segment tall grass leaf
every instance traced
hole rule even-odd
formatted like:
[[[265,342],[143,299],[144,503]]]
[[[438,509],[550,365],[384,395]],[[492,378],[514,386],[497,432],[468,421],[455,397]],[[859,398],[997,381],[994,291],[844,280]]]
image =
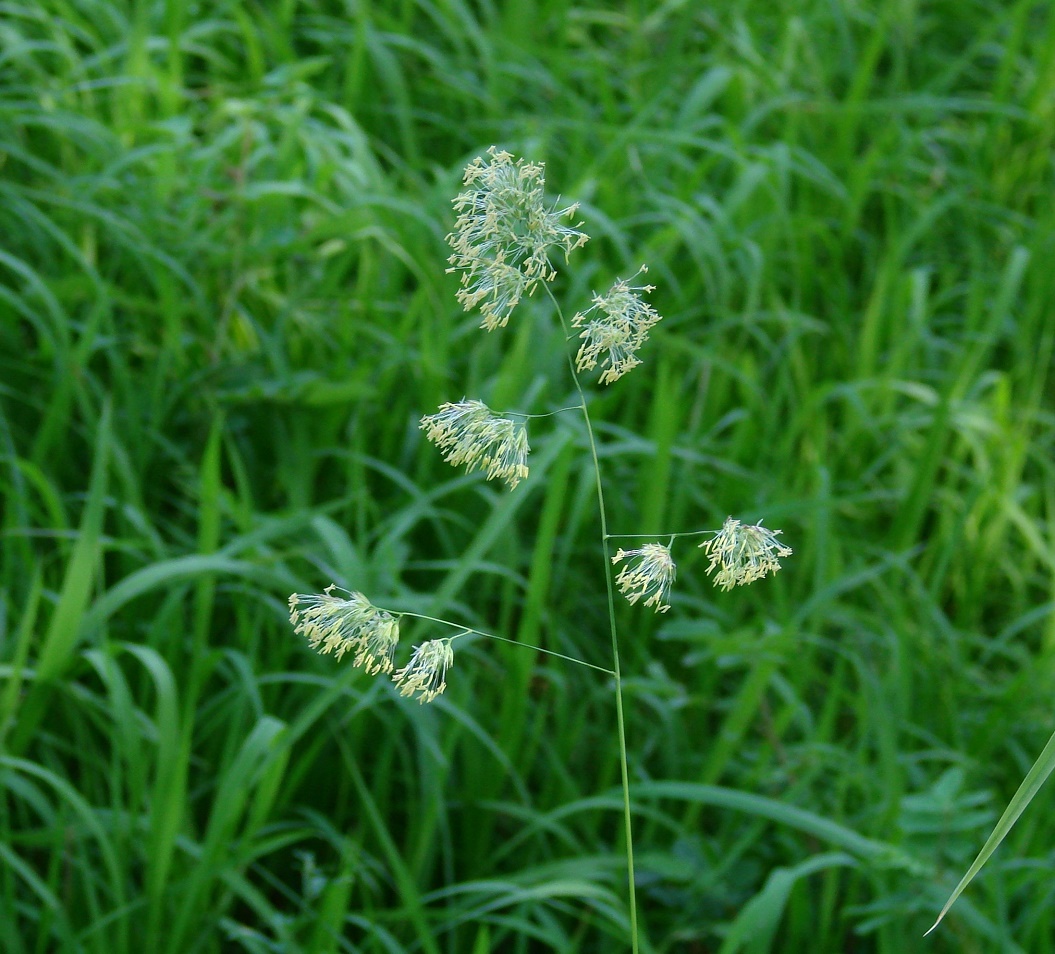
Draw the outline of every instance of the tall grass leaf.
[[[477,930],[476,939],[472,948],[471,954],[490,954],[491,948],[490,932],[487,924],[483,924]]]
[[[156,748],[146,851],[147,867],[145,879],[146,897],[149,908],[147,937],[153,939],[159,935],[170,870],[186,808],[183,774],[187,767],[181,758],[178,690],[172,670],[163,658],[150,647],[127,643],[124,648],[140,662],[149,674],[153,683],[156,702],[153,726]]]
[[[41,573],[39,565],[34,567],[32,577],[27,587],[26,598],[15,640],[15,649],[10,665],[0,669],[7,679],[0,700],[0,747],[13,726],[25,674],[25,666],[35,628],[42,587]]]
[[[771,684],[784,661],[782,655],[771,652],[756,660],[724,716],[721,732],[716,735],[708,749],[707,758],[700,776],[705,784],[713,784],[719,780],[731,760],[742,747],[743,739],[756,718]]]
[[[817,872],[837,867],[857,867],[859,862],[845,853],[834,852],[816,856],[790,868],[777,868],[770,873],[762,890],[746,903],[728,929],[718,954],[737,954],[741,951],[750,951],[759,954],[770,951],[792,889],[799,880]]]
[[[25,284],[27,291],[32,291],[43,305],[50,321],[47,325],[25,298],[12,296],[13,301],[26,319],[32,321],[43,338],[51,344],[52,358],[63,358],[71,344],[70,333],[73,323],[59,299],[42,276],[27,262],[0,248],[0,265],[5,266],[21,278]]]
[[[61,675],[69,665],[83,628],[84,619],[101,553],[100,544],[105,507],[110,449],[110,408],[107,403],[100,418],[85,506],[75,545],[67,565],[62,587],[41,647],[36,665],[36,678],[17,716],[17,724],[11,736],[10,749],[15,754],[23,752],[43,715],[53,687],[51,683]]]
[[[821,815],[777,800],[747,792],[712,785],[675,781],[643,781],[633,786],[637,799],[668,798],[736,811],[763,818],[810,835],[835,846],[857,857],[881,864],[901,868],[918,875],[929,870],[924,865],[894,845],[869,838]]]
[[[934,924],[925,933],[925,937],[935,930],[958,898],[990,858],[1032,800],[1055,767],[1055,734],[1054,732],[1041,754],[1029,771],[972,864],[962,878],[941,910]]]
[[[98,812],[76,789],[69,781],[50,769],[29,760],[0,754],[0,788],[7,789],[10,783],[9,775],[21,775],[41,782],[55,793],[60,807],[70,809],[69,817],[57,812],[57,818],[68,817],[64,831],[56,831],[64,846],[63,853],[71,863],[75,844],[82,852],[84,847],[76,843],[81,839],[90,840],[98,853],[95,863],[98,867],[91,883],[82,885],[91,902],[93,895],[103,892],[103,902],[115,909],[120,908],[125,902],[126,883],[125,868],[120,861],[105,823],[113,823],[106,813]]]
[[[47,916],[55,920],[57,932],[62,938],[65,945],[75,944],[68,920],[64,913],[63,906],[56,894],[29,861],[19,855],[7,841],[0,841],[0,865],[4,870],[5,894],[10,897],[15,894],[15,881],[21,881],[47,912]],[[28,940],[18,928],[15,912],[0,908],[0,940],[5,954],[19,954],[28,949],[24,946]]]
[[[101,554],[100,541],[105,504],[110,448],[110,430],[111,410],[107,404],[100,418],[85,507],[73,552],[69,561],[59,600],[44,638],[37,665],[37,681],[45,682],[58,676],[68,665],[77,641],[89,602],[91,589]]]
[[[239,870],[247,850],[243,840],[250,835],[252,826],[247,823],[247,813],[260,819],[254,809],[259,786],[273,790],[275,766],[281,772],[289,749],[279,741],[286,728],[284,723],[270,716],[264,716],[258,720],[233,758],[220,772],[202,844],[201,855],[186,884],[180,909],[165,939],[170,954],[179,954],[198,943],[205,926],[216,917],[214,906],[224,873],[230,869]]]
[[[429,954],[441,954],[428,920],[421,892],[411,876],[403,855],[392,836],[385,818],[379,809],[359,768],[356,758],[339,739],[345,764],[357,791],[363,812],[371,828],[381,844],[383,854],[388,864],[407,919],[417,931],[417,942]]]
[[[214,416],[201,458],[198,482],[198,512],[197,545],[199,555],[206,558],[214,554],[220,544],[222,487],[220,458],[225,418],[221,411]],[[188,726],[193,720],[193,711],[197,704],[200,686],[208,666],[208,648],[210,625],[212,621],[216,583],[214,572],[200,572],[197,576],[194,595],[191,661],[191,673],[185,699],[187,710],[183,720]]]
[[[122,608],[133,600],[154,590],[169,586],[210,573],[218,573],[260,582],[261,569],[251,562],[236,560],[222,554],[206,555],[191,555],[155,562],[127,576],[104,593],[84,616],[84,629],[88,634],[101,626]]]
[[[464,882],[439,891],[428,897],[429,901],[442,899],[449,901],[461,895],[482,899],[470,907],[452,906],[455,913],[443,922],[442,929],[451,930],[460,925],[475,923],[488,914],[501,910],[529,906],[527,910],[535,910],[534,905],[539,902],[574,900],[577,906],[599,914],[611,923],[607,932],[621,939],[630,930],[619,897],[614,892],[598,883],[601,875],[591,878],[560,877],[545,870],[551,866],[541,866],[538,870],[525,871],[518,879],[535,881],[527,884],[499,881]],[[590,859],[581,859],[582,868],[591,868]]]
[[[307,949],[325,954],[336,951],[340,946],[355,880],[353,874],[355,870],[356,848],[352,838],[346,837],[339,845],[338,875],[328,879],[314,910],[314,922]]]

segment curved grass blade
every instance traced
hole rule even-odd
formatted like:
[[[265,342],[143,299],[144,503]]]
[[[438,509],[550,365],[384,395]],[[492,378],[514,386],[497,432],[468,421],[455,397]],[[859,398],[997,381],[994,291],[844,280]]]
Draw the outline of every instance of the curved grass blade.
[[[735,954],[744,950],[767,951],[771,949],[792,890],[799,881],[815,873],[838,867],[858,867],[858,861],[844,852],[830,852],[814,856],[795,866],[777,868],[771,872],[762,889],[745,903],[739,914],[730,926],[718,954]]]
[[[993,854],[1055,767],[1055,733],[1053,733],[1041,754],[1029,771],[974,861],[952,893],[933,924],[923,936],[928,935],[935,930],[958,898]]]

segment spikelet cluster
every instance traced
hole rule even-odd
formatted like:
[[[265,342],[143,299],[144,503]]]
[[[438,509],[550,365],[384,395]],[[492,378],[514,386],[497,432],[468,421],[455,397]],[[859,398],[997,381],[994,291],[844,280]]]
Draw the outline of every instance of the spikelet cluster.
[[[290,619],[296,633],[306,636],[311,647],[323,654],[334,653],[339,661],[347,652],[354,652],[353,665],[362,668],[369,674],[390,673],[393,669],[393,657],[399,636],[398,621],[391,614],[372,605],[362,593],[352,592],[347,599],[331,595],[335,586],[331,584],[322,594],[292,594],[289,598]]]
[[[562,249],[566,256],[589,239],[586,234],[560,220],[574,215],[578,205],[546,207],[544,192],[544,164],[528,163],[492,146],[488,151],[489,160],[478,157],[465,169],[464,190],[452,201],[458,215],[453,232],[446,237],[454,252],[449,259],[448,272],[461,271],[461,286],[456,296],[467,312],[478,305],[483,316],[482,326],[489,331],[506,325],[510,314],[524,295],[531,293],[540,281],[552,281],[556,274],[549,257],[551,249]]]
[[[453,663],[454,654],[450,638],[432,640],[415,647],[408,665],[394,672],[393,658],[399,636],[398,620],[390,613],[372,605],[362,593],[351,592],[348,599],[332,596],[335,585],[331,584],[320,594],[292,594],[289,598],[290,619],[296,633],[306,636],[310,646],[323,654],[333,653],[339,661],[346,653],[354,652],[353,665],[372,675],[389,673],[403,696],[417,696],[420,702],[431,702],[446,689],[445,674]]]
[[[443,451],[445,460],[455,466],[466,465],[469,472],[478,467],[486,469],[487,479],[499,478],[507,482],[511,490],[529,473],[526,461],[529,451],[526,427],[524,423],[495,415],[482,401],[464,399],[460,402],[443,404],[437,413],[422,417],[419,427],[426,432],[426,437]]]
[[[589,237],[567,221],[578,208],[546,202],[544,167],[492,147],[466,167],[463,191],[452,201],[459,216],[447,241],[453,250],[447,272],[461,272],[457,298],[467,311],[479,306],[487,331],[505,326],[519,301],[556,276],[552,256],[569,254],[587,242]],[[399,638],[399,615],[374,606],[362,593],[348,592],[348,598],[334,597],[332,584],[321,594],[292,594],[289,599],[290,619],[296,633],[306,637],[311,647],[323,654],[352,655],[354,665],[371,674],[387,674],[403,696],[430,703],[446,690],[446,673],[454,664],[453,637],[428,640],[414,647],[407,665],[397,670],[393,661]],[[512,489],[528,476],[529,447],[525,422],[493,412],[484,402],[464,398],[420,419],[420,427],[452,465],[484,470],[488,480],[500,478]],[[575,315],[570,324],[580,332],[574,374],[600,369],[599,382],[609,385],[642,363],[637,354],[662,316],[643,298],[655,287],[631,284],[648,269],[643,265],[632,277],[617,280],[604,295],[594,293],[590,307]],[[724,591],[760,579],[781,569],[779,560],[793,552],[777,540],[781,532],[729,518],[702,546],[710,559],[707,572]],[[619,591],[632,604],[639,603],[665,614],[677,571],[669,546],[650,542],[637,549],[619,549],[611,559],[612,567],[622,564],[614,579]]]
[[[450,638],[441,638],[424,642],[415,648],[407,666],[397,671],[392,677],[402,696],[417,696],[420,703],[430,702],[443,692],[446,687],[445,674],[453,664],[454,655]]]
[[[742,525],[739,520],[728,517],[720,531],[711,539],[700,544],[710,558],[707,574],[714,572],[714,584],[727,591],[737,585],[745,585],[780,570],[779,558],[791,556],[792,548],[782,545],[776,538],[783,531],[767,529],[759,525]]]
[[[604,296],[594,294],[591,307],[584,312],[575,315],[572,321],[574,327],[585,327],[580,336],[583,340],[576,357],[576,371],[593,370],[600,360],[602,364],[601,383],[610,384],[641,363],[636,353],[646,340],[650,329],[661,320],[661,316],[637,293],[650,293],[655,289],[652,285],[632,286],[629,282],[648,269],[645,265],[628,280],[617,280]]]
[[[620,548],[612,559],[613,566],[625,560],[629,561],[620,571],[616,578],[616,583],[620,591],[632,605],[644,597],[646,606],[655,608],[655,612],[667,612],[670,608],[668,601],[671,587],[676,577],[676,567],[669,548],[665,544],[644,544],[641,548],[627,551]]]

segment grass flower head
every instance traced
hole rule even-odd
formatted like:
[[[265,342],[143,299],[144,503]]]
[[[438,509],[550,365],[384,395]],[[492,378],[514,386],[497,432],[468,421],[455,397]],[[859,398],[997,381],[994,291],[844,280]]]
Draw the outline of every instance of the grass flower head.
[[[760,525],[742,525],[739,520],[728,517],[720,531],[711,539],[700,544],[711,560],[706,572],[710,574],[717,568],[718,572],[714,574],[714,584],[727,591],[737,585],[745,585],[780,570],[779,558],[791,555],[792,549],[781,544],[776,538],[782,531],[765,528]]]
[[[332,583],[322,594],[292,594],[289,598],[290,619],[296,633],[306,636],[311,647],[323,654],[334,653],[339,661],[346,652],[354,651],[353,665],[362,668],[369,674],[390,673],[393,669],[393,654],[399,638],[398,621],[391,614],[372,605],[363,594],[354,592],[346,599],[331,595],[335,587]]]
[[[636,353],[646,340],[650,329],[662,319],[652,306],[643,300],[638,293],[650,293],[655,289],[652,285],[632,286],[629,281],[648,269],[643,267],[629,280],[617,280],[604,296],[594,294],[592,306],[584,312],[575,315],[572,321],[574,327],[585,327],[580,336],[583,340],[576,357],[576,371],[593,370],[600,359],[602,363],[601,383],[610,384],[641,363]],[[596,312],[597,317],[589,317]]]
[[[676,566],[666,545],[652,543],[643,545],[640,549],[625,551],[620,548],[612,559],[613,566],[624,560],[630,561],[620,571],[616,578],[617,586],[631,604],[646,596],[644,605],[655,607],[656,612],[665,612],[671,608],[667,602],[672,584],[676,577]]]
[[[551,248],[562,248],[566,256],[589,239],[586,234],[560,221],[574,214],[578,205],[546,207],[544,195],[544,164],[515,159],[510,153],[490,147],[487,161],[478,156],[466,169],[464,179],[465,190],[452,201],[458,215],[453,232],[446,237],[453,250],[448,271],[461,271],[461,288],[456,296],[467,311],[479,304],[483,317],[482,326],[489,331],[505,326],[512,311],[524,294],[530,294],[540,281],[552,281],[556,274],[549,257]]]
[[[478,466],[486,469],[487,479],[502,478],[512,490],[529,472],[526,461],[529,450],[525,423],[494,415],[484,402],[464,399],[460,402],[443,404],[437,413],[422,417],[420,425],[427,437],[443,451],[445,460],[455,466],[465,464],[470,472]]]
[[[445,690],[446,686],[445,678],[446,672],[453,664],[454,654],[449,637],[425,642],[415,648],[408,665],[394,673],[392,678],[403,696],[412,696],[417,693],[419,703],[430,702]]]

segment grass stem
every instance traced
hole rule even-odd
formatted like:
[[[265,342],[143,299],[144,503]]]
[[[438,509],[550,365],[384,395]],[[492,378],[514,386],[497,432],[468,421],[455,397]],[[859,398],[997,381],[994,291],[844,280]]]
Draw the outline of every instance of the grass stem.
[[[567,354],[573,382],[580,396],[583,415],[590,446],[596,484],[599,513],[613,663],[620,764],[623,799],[624,828],[628,871],[628,890],[632,953],[639,954],[639,933],[636,898],[629,777],[618,637],[615,615],[615,604],[606,509],[596,440],[589,412],[587,399],[580,382],[570,349]],[[549,286],[545,285],[546,291],[554,305],[566,335],[570,339],[570,330],[562,310]]]

